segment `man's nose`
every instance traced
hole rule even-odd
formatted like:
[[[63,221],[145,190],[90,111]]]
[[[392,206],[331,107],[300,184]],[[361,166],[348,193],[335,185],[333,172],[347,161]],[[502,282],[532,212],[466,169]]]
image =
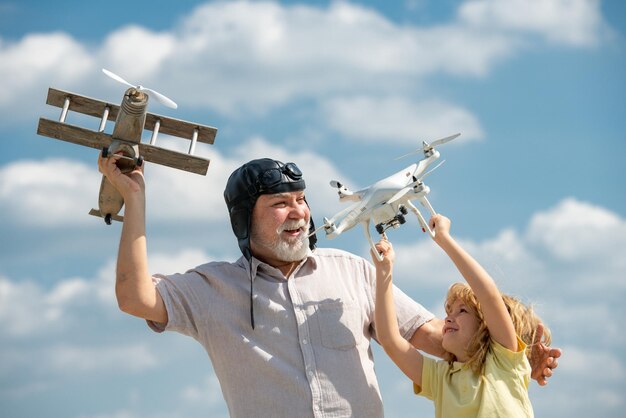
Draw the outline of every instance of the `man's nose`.
[[[292,207],[292,209],[289,214],[290,216],[291,217],[296,219],[305,218],[307,214],[307,207],[308,206],[304,205],[297,204]]]

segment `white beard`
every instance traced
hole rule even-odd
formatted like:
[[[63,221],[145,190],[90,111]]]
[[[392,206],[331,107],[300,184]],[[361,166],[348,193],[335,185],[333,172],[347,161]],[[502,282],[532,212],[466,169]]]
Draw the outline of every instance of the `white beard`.
[[[282,225],[277,228],[275,237],[271,240],[263,240],[258,237],[253,228],[251,235],[256,244],[264,247],[271,251],[274,257],[279,260],[287,262],[292,262],[301,260],[305,258],[309,251],[309,223],[303,220],[298,221],[287,221]],[[298,237],[284,239],[281,235],[282,231],[297,229],[302,227],[302,234]],[[307,238],[302,239],[303,235]]]

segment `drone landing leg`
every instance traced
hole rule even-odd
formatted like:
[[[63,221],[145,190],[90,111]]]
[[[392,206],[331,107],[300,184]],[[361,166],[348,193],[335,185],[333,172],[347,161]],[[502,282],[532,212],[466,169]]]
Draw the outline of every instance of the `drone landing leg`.
[[[430,227],[420,212],[415,205],[414,205],[409,201],[407,201],[407,203],[410,208],[415,214],[416,215],[421,226],[423,232],[428,232],[433,239],[435,235],[433,230]],[[429,208],[432,209],[432,207]]]
[[[376,248],[371,236],[370,229],[369,220],[366,222],[362,222],[362,223],[364,230],[365,235],[369,243],[373,253],[374,253],[378,261],[382,261],[383,259],[382,253],[381,255]]]

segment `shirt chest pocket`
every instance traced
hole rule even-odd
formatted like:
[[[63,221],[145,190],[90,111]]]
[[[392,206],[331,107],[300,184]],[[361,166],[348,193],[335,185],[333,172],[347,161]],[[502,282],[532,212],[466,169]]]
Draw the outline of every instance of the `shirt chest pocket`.
[[[339,301],[333,301],[318,304],[315,314],[316,320],[319,331],[319,341],[321,345],[327,348],[341,350],[348,350],[355,347],[357,340],[355,336],[361,334],[362,323],[360,310],[355,305]]]

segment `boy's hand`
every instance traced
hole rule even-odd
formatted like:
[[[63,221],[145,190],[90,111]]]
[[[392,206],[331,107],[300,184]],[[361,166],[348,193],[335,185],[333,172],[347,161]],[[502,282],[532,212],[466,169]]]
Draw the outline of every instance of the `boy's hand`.
[[[446,217],[440,214],[434,214],[429,221],[429,227],[433,230],[434,234],[434,240],[439,244],[445,240],[450,238],[450,233],[451,221]]]
[[[381,270],[384,274],[389,274],[392,269],[393,263],[395,260],[395,253],[392,245],[386,238],[382,238],[375,246],[377,251],[383,256],[383,260],[379,261],[373,252],[374,251],[370,251],[372,256],[373,262],[376,268]]]

